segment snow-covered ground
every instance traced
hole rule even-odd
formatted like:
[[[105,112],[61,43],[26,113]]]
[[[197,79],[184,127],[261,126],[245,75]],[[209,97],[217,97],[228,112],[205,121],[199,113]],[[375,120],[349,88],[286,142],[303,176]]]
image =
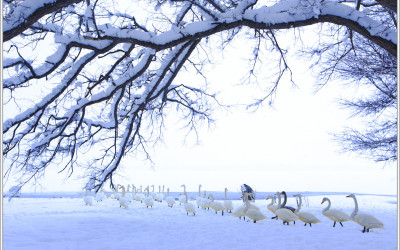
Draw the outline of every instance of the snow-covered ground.
[[[332,202],[332,207],[350,214],[354,207],[354,201],[343,193],[308,193],[309,206],[304,206],[301,210],[310,212],[317,216],[322,222],[311,227],[305,226],[301,221],[287,226],[280,221],[268,219],[254,223],[238,219],[228,213],[222,214],[196,208],[196,216],[188,216],[179,202],[172,208],[168,207],[165,201],[161,203],[156,202],[154,208],[147,208],[143,203],[132,201],[128,210],[120,208],[118,201],[109,198],[101,202],[94,201],[93,206],[86,206],[80,194],[70,195],[55,194],[46,196],[33,195],[13,199],[9,202],[5,198],[3,205],[3,246],[5,250],[16,249],[156,249],[322,249],[397,249],[397,197],[392,195],[357,195],[360,212],[372,214],[384,223],[385,229],[373,229],[368,233],[361,233],[362,227],[351,221],[332,227],[333,223],[321,213],[326,204],[321,204],[323,197],[328,197]],[[267,208],[266,193],[258,193],[256,203],[268,218],[273,217]],[[229,196],[233,201],[235,207],[242,205],[239,193],[230,193]],[[295,207],[297,203],[290,193],[287,205]],[[215,191],[217,199],[224,199]],[[191,193],[188,197],[196,197],[196,193]]]

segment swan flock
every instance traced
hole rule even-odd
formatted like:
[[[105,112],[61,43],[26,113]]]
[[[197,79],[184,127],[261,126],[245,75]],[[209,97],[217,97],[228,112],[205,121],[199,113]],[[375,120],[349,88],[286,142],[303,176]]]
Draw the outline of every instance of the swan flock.
[[[245,221],[259,222],[268,219],[278,219],[282,221],[285,226],[292,222],[294,227],[297,221],[303,222],[305,226],[322,223],[322,221],[315,212],[303,211],[302,207],[305,197],[300,194],[293,195],[296,199],[297,209],[287,205],[288,199],[285,191],[275,193],[267,196],[266,201],[270,200],[270,204],[256,205],[256,201],[255,196],[251,193],[244,192],[242,197],[244,201],[242,205],[234,207],[232,200],[228,200],[227,188],[224,189],[225,199],[217,201],[212,193],[207,194],[205,190],[203,196],[201,190],[200,184],[197,197],[189,199],[185,184],[181,185],[183,188],[183,193],[176,197],[170,196],[170,189],[167,187],[167,194],[164,193],[164,186],[159,186],[159,193],[154,193],[154,185],[148,185],[143,191],[141,185],[139,190],[135,185],[129,184],[127,190],[124,185],[118,184],[116,189],[111,190],[112,192],[107,195],[102,186],[94,196],[85,189],[84,200],[85,205],[93,206],[93,199],[98,205],[108,199],[114,199],[118,201],[119,208],[128,209],[132,207],[131,203],[141,204],[146,206],[150,210],[155,209],[154,205],[155,201],[168,207],[173,208],[177,201],[182,206],[178,206],[178,210],[184,208],[186,215],[191,215],[196,218],[196,210],[204,210],[206,214],[211,209],[217,214],[220,210],[222,217],[225,211],[229,217],[236,217]],[[366,213],[359,213],[359,204],[355,194],[349,194],[343,198],[351,198],[354,203],[354,209],[350,215],[345,212],[336,208],[328,197],[323,198],[320,205],[327,204],[325,207],[321,208],[321,214],[333,223],[334,228],[337,222],[341,227],[345,227],[342,223],[352,221],[363,227],[361,233],[369,233],[371,229],[384,229],[384,224],[373,215]],[[129,192],[131,186],[132,188],[132,193]],[[123,191],[118,194],[118,189]],[[151,186],[152,192],[149,191]]]

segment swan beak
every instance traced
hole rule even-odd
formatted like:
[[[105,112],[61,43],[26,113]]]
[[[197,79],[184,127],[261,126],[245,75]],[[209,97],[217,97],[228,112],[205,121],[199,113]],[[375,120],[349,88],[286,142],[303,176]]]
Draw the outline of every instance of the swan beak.
[[[321,204],[323,204],[325,200],[322,200]]]
[[[351,195],[347,195],[346,197],[351,197]]]

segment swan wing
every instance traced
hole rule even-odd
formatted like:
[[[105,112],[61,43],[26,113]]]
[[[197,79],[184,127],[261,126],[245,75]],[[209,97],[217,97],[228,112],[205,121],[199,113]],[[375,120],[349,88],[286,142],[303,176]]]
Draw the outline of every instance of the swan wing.
[[[147,206],[153,206],[154,204],[154,200],[150,195],[148,198],[147,196],[144,200],[144,201]]]
[[[251,209],[247,210],[247,211],[245,215],[251,219],[257,221],[266,219],[267,217],[262,213],[258,210],[254,209]]]
[[[301,221],[305,222],[306,223],[317,223],[321,222],[316,216],[308,212],[301,212],[297,214],[297,215]]]
[[[212,202],[213,206],[212,208],[217,211],[225,210],[225,208],[221,202]],[[211,207],[211,204],[210,205]]]
[[[353,219],[350,216],[343,212],[339,210],[334,209],[330,209],[322,213],[324,214],[324,215],[332,220],[340,222],[349,221]]]
[[[175,199],[173,197],[169,196],[166,198],[167,203],[170,204],[175,204]]]
[[[279,219],[280,219],[284,221],[294,221],[298,219],[298,218],[293,212],[288,209],[284,208],[280,208],[282,209],[277,209],[275,212]]]
[[[119,200],[120,205],[125,208],[128,208],[129,206],[129,202],[128,198],[125,197],[121,197]]]
[[[244,216],[244,212],[245,208],[244,206],[241,206],[237,208],[232,212],[232,216],[236,217],[240,217]]]
[[[193,204],[189,203],[184,203],[184,207],[186,211],[186,212],[190,213],[194,213],[195,212],[195,208]]]
[[[383,223],[373,216],[368,214],[358,214],[352,219],[359,224],[368,228],[382,228],[384,227]]]
[[[249,209],[254,209],[259,210],[261,209],[257,206],[253,204],[249,204]]]
[[[270,205],[272,204],[268,205],[267,207],[272,213],[276,215],[276,211],[278,208],[278,206],[276,205]]]
[[[232,210],[234,208],[233,205],[232,201],[230,200],[224,200],[224,205],[227,210]]]

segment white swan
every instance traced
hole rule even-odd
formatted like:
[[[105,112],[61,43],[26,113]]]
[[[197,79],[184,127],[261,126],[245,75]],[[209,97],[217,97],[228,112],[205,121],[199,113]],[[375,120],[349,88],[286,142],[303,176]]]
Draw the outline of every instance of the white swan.
[[[205,189],[204,194],[202,205],[205,210],[209,210],[210,204],[211,201],[207,198],[206,197],[206,191]]]
[[[246,204],[244,204],[238,207],[233,211],[232,216],[237,217],[238,217],[240,220],[242,216],[245,221],[245,214],[244,212],[246,208]],[[261,209],[257,206],[248,202],[247,207],[248,205],[249,209],[254,209],[259,210]],[[245,197],[244,194],[241,198]],[[248,200],[248,197],[247,198]],[[246,198],[245,199],[246,201]]]
[[[107,196],[108,198],[112,199],[116,199],[115,194],[115,190],[112,190],[113,192]]]
[[[125,195],[125,196],[129,201],[130,203],[132,200],[132,194],[130,192],[130,184],[128,184],[127,189]]]
[[[280,192],[276,192],[275,196],[278,197],[278,204],[276,206],[275,212],[276,212],[276,210],[282,207],[281,204],[281,196]],[[276,213],[275,214],[276,216],[271,218],[271,219],[275,219],[278,220],[278,215],[277,217]]]
[[[188,216],[189,213],[193,213],[193,216],[195,216],[195,207],[192,203],[188,203],[187,194],[185,191],[184,195],[185,193],[186,200],[185,198],[184,208],[186,211]]]
[[[110,198],[113,199],[117,199],[118,200],[120,196],[120,194],[118,192],[118,185],[120,184],[117,184],[117,189],[116,189],[113,187],[112,190],[113,188],[113,192],[114,193],[110,194]]]
[[[222,211],[222,216],[223,216],[225,208],[223,204],[221,202],[217,201],[214,200],[214,196],[211,194],[209,194],[208,198],[212,197],[212,201],[210,203],[209,207],[210,207],[215,211],[216,215],[218,211]]]
[[[181,206],[182,203],[185,203],[186,198],[187,194],[186,193],[186,187],[184,184],[180,186],[184,188],[183,194],[179,196],[179,200]]]
[[[155,199],[157,195],[154,190],[154,185],[151,185],[152,189],[152,192],[150,192],[150,196],[154,199]]]
[[[138,201],[140,201],[137,191],[137,189],[135,185],[132,185],[133,193],[133,200]]]
[[[163,202],[162,201],[164,198],[164,190],[163,192],[162,194],[161,191],[161,187],[159,184],[159,191],[156,195],[155,200],[159,202]],[[164,189],[164,185],[163,184],[163,189]]]
[[[101,188],[96,194],[96,201],[99,202],[106,198],[106,194],[105,196],[103,188],[102,186]]]
[[[330,219],[334,221],[333,227],[335,227],[336,222],[339,222],[342,227],[343,227],[342,221],[343,222],[352,220],[350,216],[343,212],[339,210],[334,209],[330,209],[331,205],[331,202],[329,198],[325,197],[324,197],[321,203],[322,204],[326,201],[328,202],[328,206],[324,209],[322,210],[322,214]]]
[[[135,185],[132,185],[132,193],[133,191],[132,199],[136,201],[140,201],[140,200],[137,193],[137,189]]]
[[[200,183],[199,188],[198,197],[196,199],[196,203],[198,207],[199,209],[202,204],[203,198],[201,196],[201,186],[202,186]]]
[[[275,212],[278,217],[278,218],[282,220],[284,225],[286,224],[289,225],[289,222],[293,221],[295,225],[295,222],[298,218],[292,211],[286,208],[279,208],[281,203],[281,199],[280,194],[281,193],[277,192],[278,202],[278,208]]]
[[[145,192],[147,189],[147,195],[144,199],[144,204],[145,202],[147,209],[150,205],[151,208],[154,204],[154,200],[152,196],[150,196],[149,191],[149,186],[147,186],[145,190],[144,188]]]
[[[223,203],[223,204],[227,211],[229,210],[229,213],[232,213],[233,208],[234,209],[232,201],[227,199],[227,193],[228,189],[226,187],[225,190],[225,199]]]
[[[268,205],[267,206],[268,210],[269,210],[276,216],[271,218],[271,219],[275,219],[276,218],[277,220],[277,216],[275,212],[277,210],[278,206],[279,205],[274,205],[275,201],[275,200],[274,196],[271,196],[271,195],[267,197],[267,200],[271,199],[271,203]]]
[[[242,216],[245,221],[245,216],[244,211],[246,207],[243,205],[238,207],[233,211],[232,216],[237,217],[238,217],[240,220]]]
[[[309,224],[311,228],[312,224],[320,223],[321,222],[317,217],[312,214],[308,212],[300,212],[300,211],[302,204],[302,198],[301,194],[297,194],[293,196],[295,197],[299,197],[299,201],[297,209],[295,210],[295,214],[298,216],[301,221],[305,223],[304,227],[305,226],[308,224]]]
[[[175,198],[169,195],[169,188],[167,188],[167,195],[166,199],[165,199],[168,205],[168,206],[172,208],[175,203]]]
[[[250,194],[246,193],[244,193],[245,197],[245,206],[244,213],[248,218],[252,219],[255,224],[257,220],[258,221],[263,220],[267,218],[260,210],[255,209],[251,209],[250,206],[248,198],[249,198]]]
[[[350,215],[353,221],[364,227],[363,232],[362,230],[363,233],[368,232],[369,232],[369,229],[376,228],[383,228],[384,224],[372,215],[362,213],[358,213],[358,203],[355,194],[351,194],[345,197],[353,198],[355,205],[355,207],[351,215]]]
[[[141,201],[139,202],[143,203],[143,201],[145,198],[145,196],[142,192],[142,185],[140,185],[140,189],[141,190],[137,191],[141,193],[136,193],[135,197],[134,195],[136,201]]]
[[[119,189],[122,189],[122,194],[120,198],[119,199],[120,207],[122,207],[126,209],[128,209],[129,208],[129,204],[131,199],[129,199],[129,198],[124,195],[126,195],[125,190],[125,188],[122,184],[121,186],[120,184]]]
[[[250,203],[250,200],[248,205],[249,207],[249,209],[253,209],[260,210],[260,209],[257,205]],[[252,193],[248,193],[248,198],[250,198],[250,197],[255,201],[254,195]],[[242,199],[244,196],[243,194]]]
[[[93,205],[93,201],[94,197],[92,196],[88,196],[88,191],[86,188],[86,193],[84,197],[84,199],[85,205],[89,205],[91,206]]]
[[[117,188],[115,190],[115,194],[114,192],[115,198],[115,199],[120,200],[118,199],[122,196],[121,195],[118,191],[118,188],[120,184],[117,184]]]
[[[162,189],[162,200],[165,200],[166,195],[165,197],[165,193],[164,189],[165,191],[165,187],[163,184]]]
[[[275,216],[270,219],[274,219],[278,220],[278,217],[275,212],[276,212],[277,209],[281,208],[281,201],[280,192],[276,192],[275,196],[278,197],[278,202],[274,211],[274,212],[276,216]]]

